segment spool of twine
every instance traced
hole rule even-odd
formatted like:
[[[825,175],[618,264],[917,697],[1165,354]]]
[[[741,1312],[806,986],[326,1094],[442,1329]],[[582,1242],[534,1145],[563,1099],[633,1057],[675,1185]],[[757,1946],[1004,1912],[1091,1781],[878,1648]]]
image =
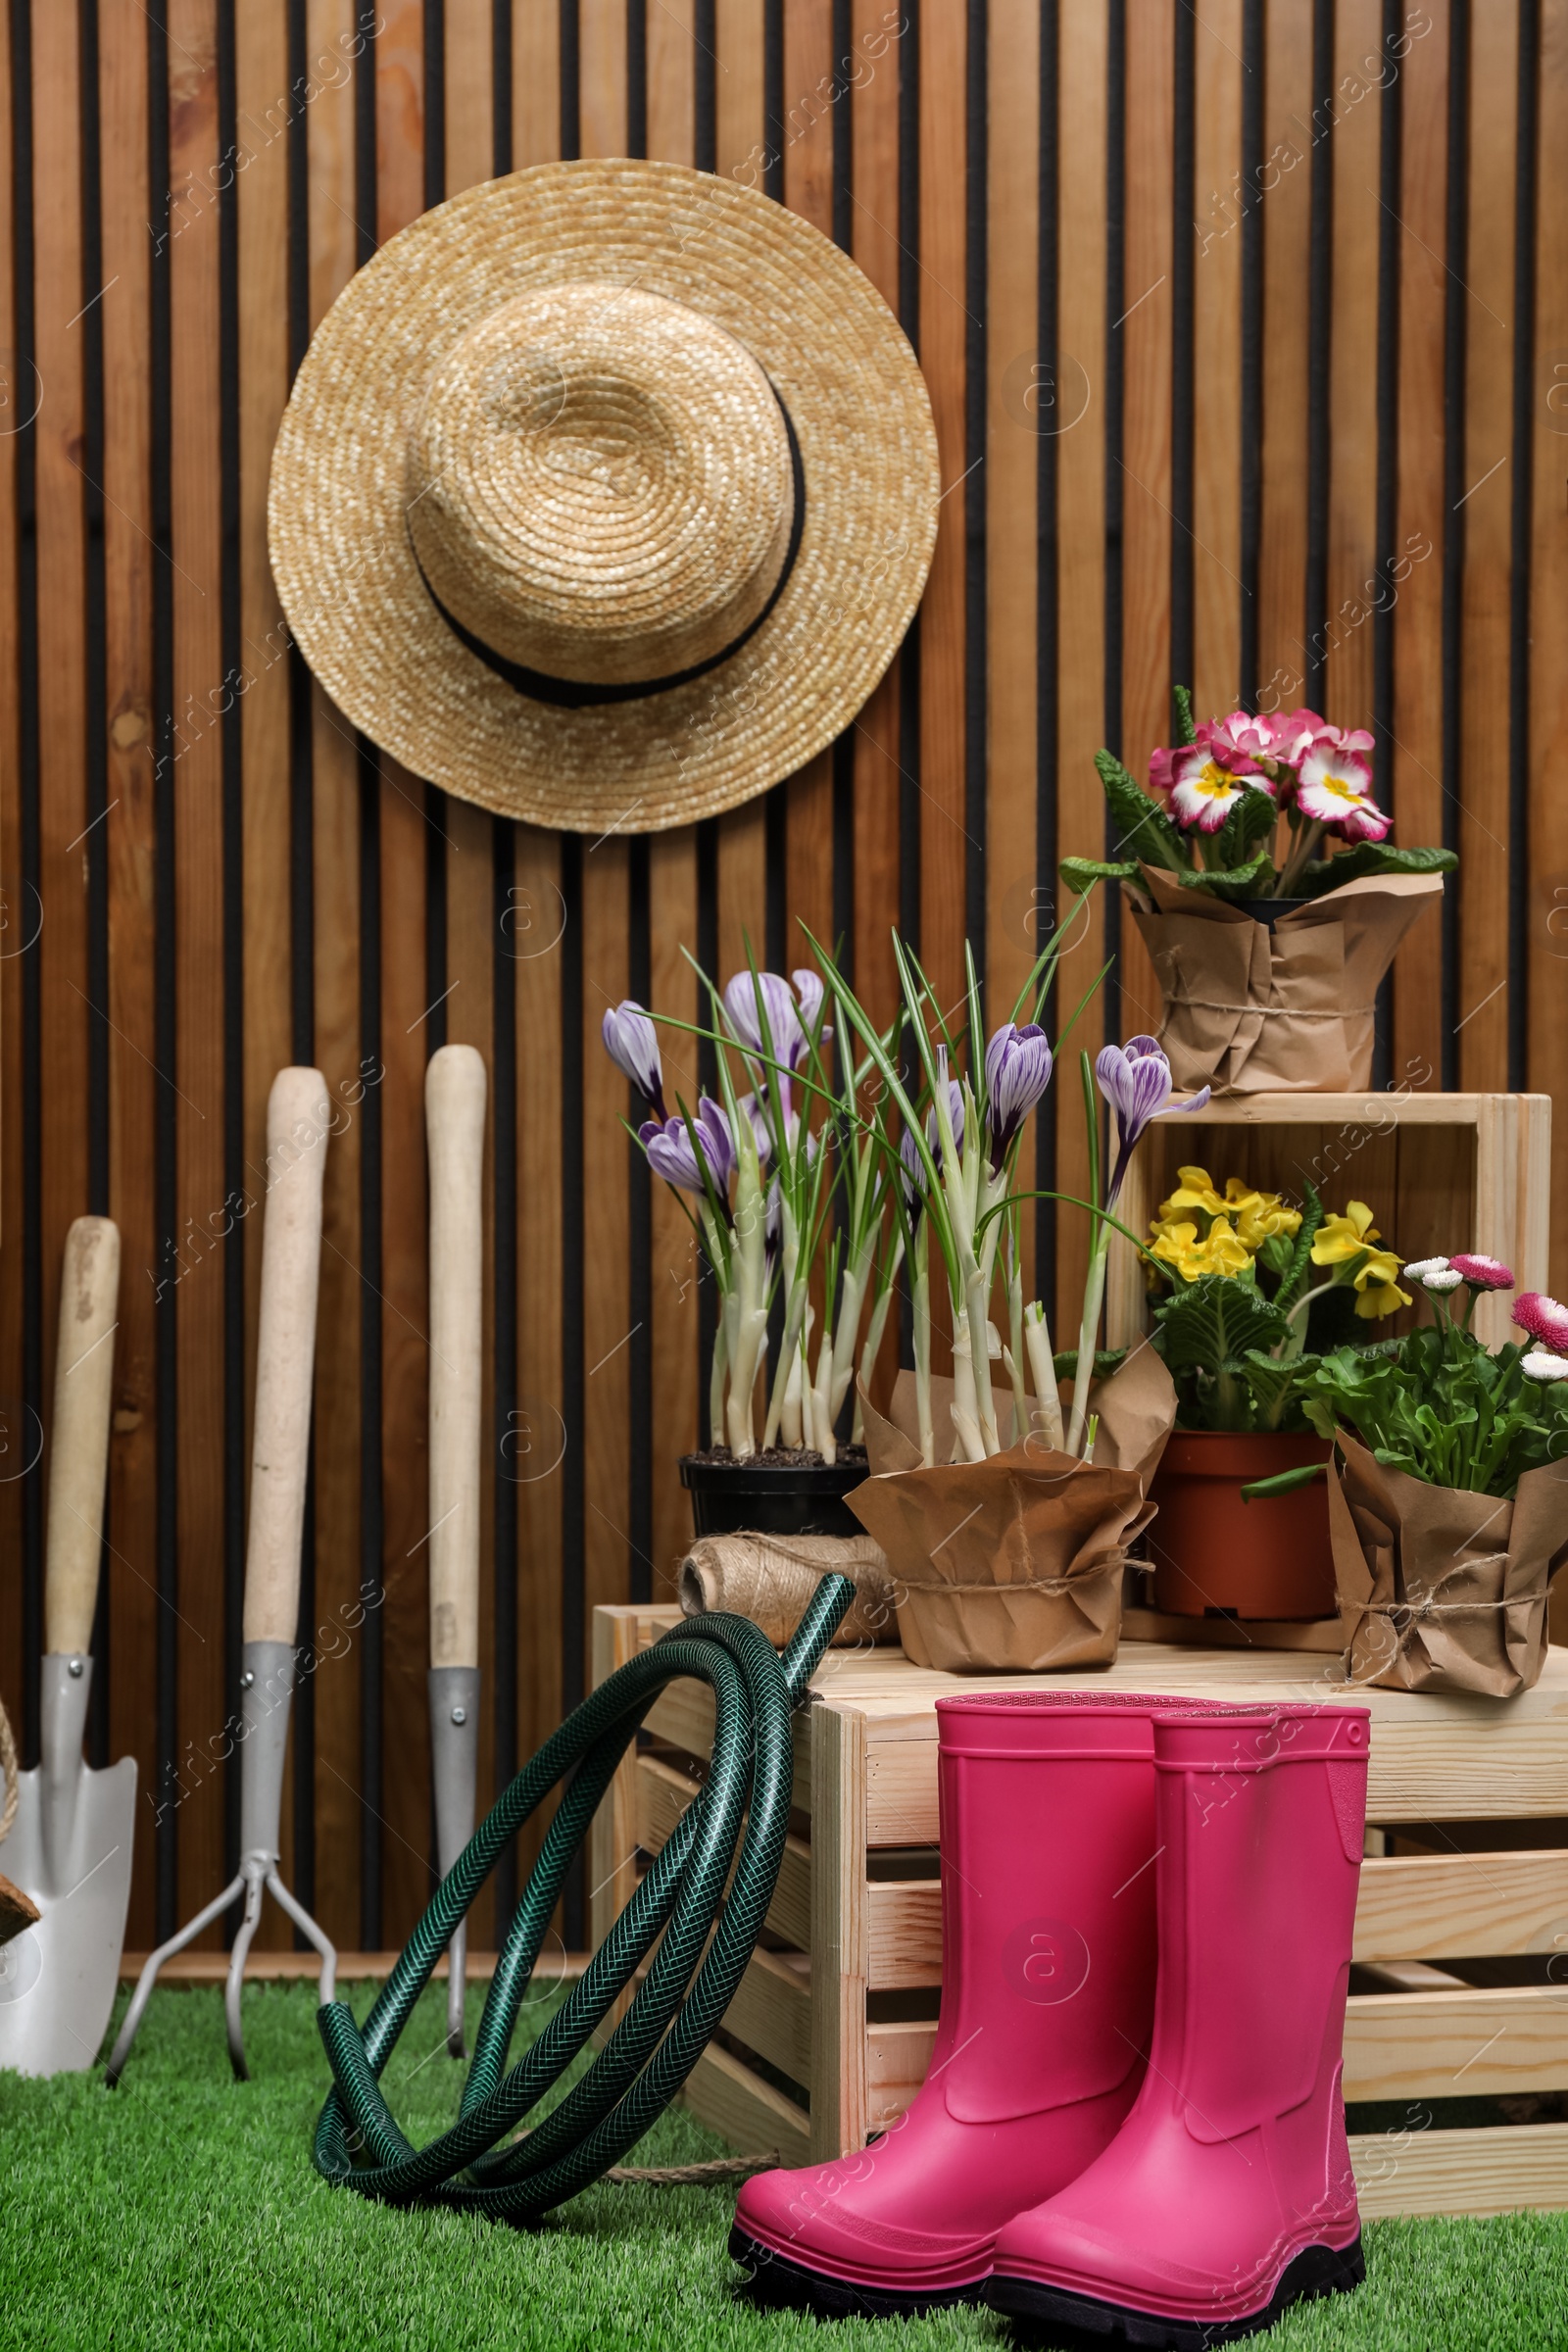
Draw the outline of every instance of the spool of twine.
[[[696,1539],[680,1564],[678,1596],[686,1615],[724,1610],[753,1619],[777,1647],[787,1642],[818,1583],[829,1573],[845,1574],[857,1584],[857,1597],[834,1638],[834,1646],[856,1646],[898,1641],[893,1582],[885,1555],[869,1535],[848,1539],[807,1536],[785,1538],[751,1532]]]

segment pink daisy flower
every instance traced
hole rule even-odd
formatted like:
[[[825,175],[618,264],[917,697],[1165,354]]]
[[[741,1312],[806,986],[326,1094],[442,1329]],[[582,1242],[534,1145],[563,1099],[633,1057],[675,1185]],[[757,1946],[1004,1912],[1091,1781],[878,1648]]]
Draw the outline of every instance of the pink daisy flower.
[[[1548,1348],[1562,1354],[1568,1354],[1568,1307],[1546,1295],[1526,1291],[1516,1298],[1512,1319],[1517,1326]]]
[[[1515,1279],[1512,1269],[1494,1257],[1483,1253],[1460,1253],[1451,1257],[1448,1262],[1451,1268],[1459,1274],[1465,1283],[1478,1290],[1500,1291],[1513,1289]]]
[[[1393,820],[1371,801],[1371,769],[1360,750],[1341,750],[1319,739],[1301,760],[1296,798],[1301,812],[1348,840],[1383,840]]]

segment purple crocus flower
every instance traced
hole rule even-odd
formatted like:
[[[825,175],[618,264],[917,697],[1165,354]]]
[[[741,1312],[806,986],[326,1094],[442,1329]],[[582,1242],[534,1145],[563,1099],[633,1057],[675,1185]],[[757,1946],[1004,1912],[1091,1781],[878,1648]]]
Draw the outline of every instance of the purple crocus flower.
[[[819,974],[809,967],[797,968],[791,975],[799,1001],[803,1034],[800,1051],[790,1056],[792,1067],[798,1067],[805,1054],[808,1037],[816,1033],[819,1046],[830,1040],[833,1033],[831,1027],[824,1025],[817,1034],[817,1025],[825,993],[824,984]]]
[[[922,1202],[926,1185],[925,1169],[913,1133],[906,1131],[901,1143],[901,1177],[906,1204],[913,1215],[917,1215]],[[950,1080],[948,1086],[950,1117],[956,1150],[961,1152],[964,1129],[964,1109],[962,1092],[957,1083]],[[926,1139],[939,1178],[943,1169],[943,1151],[937,1112],[934,1104],[928,1112],[926,1123]]]
[[[1102,1092],[1116,1116],[1118,1152],[1104,1201],[1108,1209],[1117,1198],[1133,1149],[1149,1124],[1157,1117],[1199,1111],[1208,1103],[1211,1092],[1206,1085],[1186,1103],[1171,1105],[1172,1079],[1169,1061],[1155,1039],[1143,1034],[1130,1039],[1125,1047],[1105,1046],[1097,1057],[1096,1074]]]
[[[662,1124],[667,1117],[662,1092],[662,1060],[654,1022],[644,1007],[629,998],[605,1013],[602,1025],[603,1044],[614,1064],[643,1097]]]
[[[989,1106],[990,1160],[993,1172],[999,1172],[1005,1154],[1029,1114],[1044,1097],[1053,1075],[1054,1055],[1043,1029],[1037,1024],[1016,1025],[1007,1021],[992,1035],[985,1053],[985,1073]]]
[[[662,1122],[650,1120],[638,1130],[651,1167],[674,1188],[706,1197],[704,1165],[714,1190],[724,1200],[736,1162],[734,1144],[723,1107],[713,1100],[701,1097],[695,1119],[690,1126],[682,1113]]]
[[[788,981],[776,973],[748,971],[734,975],[723,990],[723,1002],[733,1029],[742,1046],[759,1053],[770,1051],[775,1060],[794,1068],[806,1044],[795,996]],[[764,1045],[759,996],[766,1018],[770,1042]]]
[[[761,1096],[755,1093],[740,1097],[737,1107],[747,1116],[755,1138],[760,1160],[765,1163],[770,1155],[772,1141]]]

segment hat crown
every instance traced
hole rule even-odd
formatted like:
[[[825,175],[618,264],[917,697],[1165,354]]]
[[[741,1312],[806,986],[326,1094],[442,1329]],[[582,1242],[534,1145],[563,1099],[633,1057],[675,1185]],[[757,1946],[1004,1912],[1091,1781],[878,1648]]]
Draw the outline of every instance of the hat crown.
[[[742,636],[765,608],[784,570],[795,515],[794,476],[786,419],[765,371],[735,337],[692,308],[634,286],[574,281],[543,288],[490,311],[454,343],[432,368],[407,441],[408,527],[426,583],[451,615],[495,655],[548,677],[603,687],[661,680],[711,660]]]

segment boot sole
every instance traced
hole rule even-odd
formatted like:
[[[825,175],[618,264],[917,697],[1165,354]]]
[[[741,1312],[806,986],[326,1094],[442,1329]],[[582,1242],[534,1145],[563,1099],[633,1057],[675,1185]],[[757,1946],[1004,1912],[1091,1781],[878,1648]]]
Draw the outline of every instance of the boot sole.
[[[728,2242],[728,2253],[750,2275],[740,2290],[750,2301],[777,2308],[808,2309],[829,2319],[920,2317],[936,2310],[978,2303],[987,2280],[984,2275],[967,2284],[927,2290],[903,2291],[863,2284],[810,2269],[785,2257],[734,2225]]]
[[[985,2303],[1033,2328],[1050,2331],[1047,2341],[1067,2346],[1096,2346],[1119,2341],[1154,2352],[1208,2352],[1208,2348],[1238,2341],[1271,2328],[1292,2304],[1353,2289],[1366,2276],[1360,2236],[1344,2250],[1318,2245],[1306,2248],[1285,2268],[1271,2301],[1255,2313],[1234,2320],[1207,2322],[1174,2318],[1078,2295],[1014,2276],[992,2275],[984,2288]]]

